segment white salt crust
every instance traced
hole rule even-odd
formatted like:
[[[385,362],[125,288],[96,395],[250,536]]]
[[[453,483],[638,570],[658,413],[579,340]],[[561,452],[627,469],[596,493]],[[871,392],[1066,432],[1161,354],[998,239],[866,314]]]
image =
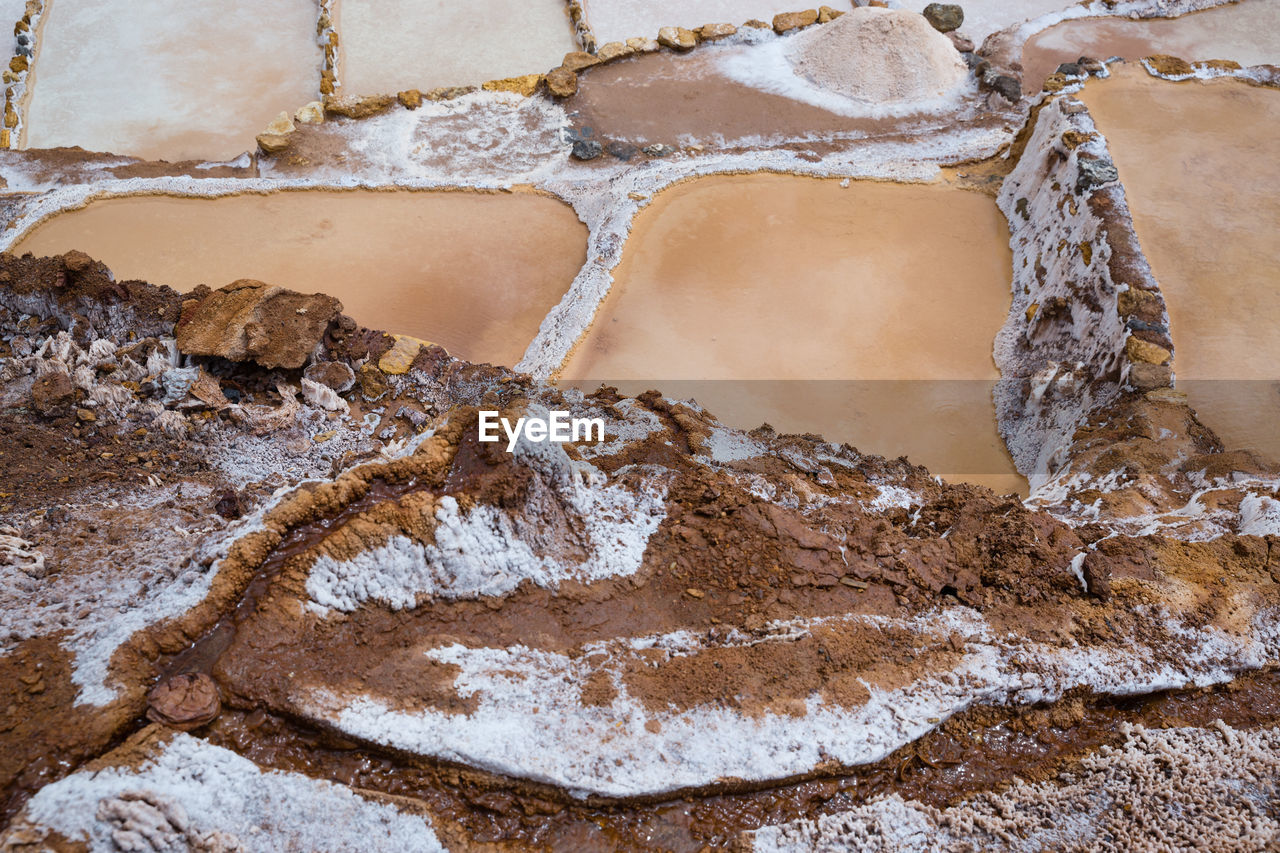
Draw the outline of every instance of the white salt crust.
[[[428,819],[402,812],[389,805],[364,799],[344,786],[294,773],[264,770],[240,755],[178,732],[156,754],[135,769],[111,767],[93,772],[80,771],[39,789],[15,820],[14,828],[34,826],[56,831],[74,842],[85,842],[91,851],[219,849],[265,851],[313,851],[388,850],[444,853]]]
[[[477,704],[470,714],[398,711],[367,695],[299,685],[291,700],[308,714],[354,737],[412,752],[562,787],[576,796],[633,797],[667,793],[731,778],[766,782],[802,774],[831,759],[850,766],[876,762],[971,705],[1055,701],[1071,688],[1086,687],[1099,693],[1125,695],[1228,681],[1240,670],[1261,667],[1280,651],[1280,628],[1273,613],[1254,613],[1248,636],[1233,636],[1214,628],[1189,628],[1150,608],[1138,608],[1132,633],[1111,646],[1055,646],[993,633],[977,612],[959,606],[910,620],[849,616],[773,624],[763,639],[734,632],[718,645],[749,645],[792,640],[816,625],[897,627],[939,643],[956,632],[967,638],[960,664],[893,691],[866,685],[871,697],[863,707],[841,707],[811,694],[802,717],[767,712],[753,717],[719,705],[651,713],[628,692],[620,673],[639,648],[660,649],[671,655],[694,654],[708,642],[687,632],[587,644],[573,657],[519,646],[471,649],[455,644],[426,651],[426,660],[459,666],[455,690]],[[582,687],[595,672],[607,674],[618,694],[607,706],[583,704]]]
[[[502,509],[483,504],[464,512],[452,496],[441,497],[433,543],[424,545],[399,535],[347,562],[322,556],[313,563],[306,585],[308,596],[320,608],[350,612],[369,600],[397,609],[413,608],[420,597],[467,598],[504,595],[526,580],[544,588],[555,588],[565,580],[593,581],[633,574],[640,568],[649,539],[665,517],[665,487],[653,480],[637,491],[620,484],[606,485],[607,477],[588,463],[571,461],[560,444],[532,444],[522,436],[513,453],[515,463],[536,469],[565,510],[580,522],[588,558],[579,563],[556,554],[558,543],[541,541],[537,505],[528,507],[528,517],[514,518]]]
[[[1078,770],[1038,784],[1019,781],[1002,793],[981,795],[942,810],[891,793],[846,812],[762,828],[743,835],[748,848],[759,853],[830,853],[849,850],[876,853],[910,850],[922,853],[956,853],[975,849],[1009,851],[1079,850],[1116,851],[1251,850],[1274,849],[1280,838],[1275,807],[1280,794],[1275,781],[1280,768],[1280,729],[1236,730],[1219,721],[1208,727],[1152,730],[1122,722],[1125,743],[1117,747],[1106,746],[1081,760]]]

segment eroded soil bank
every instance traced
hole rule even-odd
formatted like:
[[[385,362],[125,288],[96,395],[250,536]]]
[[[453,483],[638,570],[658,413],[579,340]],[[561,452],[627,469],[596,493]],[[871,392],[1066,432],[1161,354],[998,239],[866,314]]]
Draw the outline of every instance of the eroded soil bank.
[[[23,238],[13,251],[52,254],[78,248],[103,259],[119,279],[160,280],[184,292],[202,283],[215,288],[247,277],[310,293],[321,292],[338,297],[348,314],[371,326],[430,340],[472,361],[511,365],[518,361],[548,310],[559,300],[585,259],[586,229],[568,206],[547,196],[528,193],[322,191],[314,190],[206,199],[141,196],[106,199],[47,220]]]
[[[1134,217],[1135,227],[1168,306],[1178,383],[1203,421],[1219,435],[1229,449],[1250,449],[1280,459],[1280,332],[1280,247],[1275,238],[1275,223],[1280,221],[1280,158],[1276,157],[1276,137],[1280,129],[1280,92],[1230,79],[1170,83],[1150,76],[1137,66],[1115,67],[1112,79],[1092,81],[1081,94],[1110,146]]]
[[[695,398],[730,423],[749,428],[765,422],[784,432],[816,432],[890,457],[903,454],[939,473],[1008,490],[1024,489],[996,431],[989,390],[998,376],[991,354],[993,340],[1009,303],[1010,258],[1007,225],[990,197],[940,186],[828,181],[760,174],[706,178],[677,185],[661,194],[637,217],[611,292],[562,374],[565,380],[634,381]]]

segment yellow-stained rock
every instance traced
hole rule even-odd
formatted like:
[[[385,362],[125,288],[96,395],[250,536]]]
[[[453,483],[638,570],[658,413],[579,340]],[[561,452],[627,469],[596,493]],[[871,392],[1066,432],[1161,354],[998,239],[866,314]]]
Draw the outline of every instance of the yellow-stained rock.
[[[1186,61],[1174,56],[1162,54],[1147,56],[1144,61],[1159,74],[1170,76],[1181,76],[1193,74],[1194,68]]]
[[[565,54],[562,64],[563,67],[575,73],[589,67],[601,64],[601,60],[598,56],[582,51],[577,51]]]
[[[318,101],[314,101],[305,105],[297,110],[294,117],[295,121],[300,124],[322,124],[324,121],[324,113],[323,104]]]
[[[296,128],[291,118],[288,113],[282,111],[265,129],[264,133],[268,135],[285,135],[293,132]]]
[[[562,98],[574,95],[578,89],[578,78],[575,72],[561,66],[548,72],[545,78],[548,92],[555,97]]]
[[[632,55],[635,51],[625,43],[619,42],[609,42],[599,48],[596,55],[600,62],[605,63],[613,61],[617,59]]]
[[[381,357],[378,363],[379,369],[388,375],[402,375],[408,371],[421,348],[425,346],[431,346],[429,342],[403,335],[395,335],[396,344]]]
[[[362,119],[383,112],[390,107],[394,100],[390,95],[381,95],[366,97],[338,96],[325,96],[323,104],[326,115],[334,115],[354,119]]]
[[[726,23],[705,24],[696,31],[699,38],[705,41],[711,41],[728,37],[736,34],[737,30],[736,26]]]
[[[482,87],[485,91],[497,91],[512,92],[527,97],[532,96],[537,90],[538,86],[542,83],[544,76],[540,74],[530,74],[521,76],[485,82]]]
[[[819,8],[818,23],[827,23],[845,14],[844,11],[836,10],[824,5]]]
[[[256,141],[259,148],[264,154],[271,155],[277,154],[288,149],[291,143],[291,138],[289,134],[261,134],[256,137]]]
[[[9,129],[0,130],[0,149],[9,149],[11,144],[11,133]]]
[[[796,12],[780,13],[774,16],[772,26],[775,31],[780,34],[794,29],[811,25],[818,21],[818,11],[813,9]]]
[[[626,46],[632,49],[636,53],[650,53],[658,51],[660,46],[656,39],[645,37],[634,37],[626,40]]]
[[[20,74],[28,70],[28,57],[21,55],[16,55],[10,60],[9,69],[15,74]]]
[[[698,36],[694,31],[681,27],[664,27],[659,30],[657,40],[659,44],[676,50],[687,50],[696,46],[698,42]]]
[[[420,91],[415,89],[402,91],[397,94],[397,99],[400,104],[407,109],[411,110],[415,110],[421,106],[423,99]]]
[[[4,127],[12,129],[17,127],[19,119],[16,111],[13,106],[11,101],[6,101],[4,109]]]
[[[1158,345],[1130,336],[1126,342],[1125,351],[1131,361],[1159,365],[1167,363],[1171,357],[1171,353],[1166,349]]]
[[[1033,303],[1025,310],[1025,317],[1027,322],[1030,323],[1034,318],[1038,312],[1039,308],[1039,303]]]

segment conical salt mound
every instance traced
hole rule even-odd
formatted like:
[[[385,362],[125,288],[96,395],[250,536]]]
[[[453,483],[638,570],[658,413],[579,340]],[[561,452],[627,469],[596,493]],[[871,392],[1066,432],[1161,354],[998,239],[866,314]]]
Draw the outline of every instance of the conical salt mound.
[[[948,38],[935,30],[921,15],[913,12],[875,7],[860,7],[823,26],[812,28],[794,37],[787,56],[797,74],[825,89],[850,97],[881,105],[932,99],[947,93],[967,76],[967,68]]]

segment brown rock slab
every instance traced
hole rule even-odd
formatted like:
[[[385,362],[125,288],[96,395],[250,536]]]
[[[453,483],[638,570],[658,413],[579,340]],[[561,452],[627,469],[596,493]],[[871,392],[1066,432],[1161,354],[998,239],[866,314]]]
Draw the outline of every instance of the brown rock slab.
[[[362,119],[383,112],[390,107],[394,100],[390,95],[384,95],[367,97],[337,96],[326,95],[323,102],[324,110],[327,115],[334,115],[354,119]]]
[[[177,675],[156,685],[148,695],[147,719],[184,731],[198,728],[210,722],[217,717],[221,709],[218,688],[211,677],[203,673]]]
[[[271,155],[280,153],[288,149],[291,144],[291,136],[288,134],[261,134],[256,137],[256,141],[259,148],[264,154]]]
[[[601,59],[596,55],[580,51],[565,54],[561,67],[576,73],[586,68],[601,64]]]
[[[69,413],[75,398],[75,390],[69,376],[65,373],[58,371],[49,373],[35,381],[32,387],[31,394],[33,408],[40,414],[49,417],[56,417]]]
[[[570,97],[578,91],[578,79],[576,72],[562,66],[554,69],[547,73],[545,80],[548,91],[551,95],[561,98]]]
[[[1170,351],[1156,344],[1131,336],[1126,342],[1125,350],[1131,361],[1157,365],[1162,365],[1167,363],[1171,357]]]
[[[716,40],[728,37],[736,34],[737,30],[735,25],[724,23],[716,23],[712,24],[707,24],[698,29],[697,34],[700,39],[706,41]]]
[[[342,310],[341,303],[332,297],[320,294],[307,295],[248,279],[235,282],[211,293],[184,315],[177,328],[178,347],[183,353],[223,357],[233,361],[253,361],[266,368],[300,368],[321,339],[327,327]]]
[[[632,55],[635,51],[625,43],[619,42],[610,42],[600,47],[596,55],[600,62],[605,63],[621,58]]]
[[[399,92],[397,95],[397,101],[405,108],[411,110],[415,110],[421,106],[423,99],[420,91],[414,89]]]
[[[527,97],[532,96],[545,78],[540,74],[529,74],[520,76],[485,82],[481,87],[487,91],[499,91],[512,92]]]

